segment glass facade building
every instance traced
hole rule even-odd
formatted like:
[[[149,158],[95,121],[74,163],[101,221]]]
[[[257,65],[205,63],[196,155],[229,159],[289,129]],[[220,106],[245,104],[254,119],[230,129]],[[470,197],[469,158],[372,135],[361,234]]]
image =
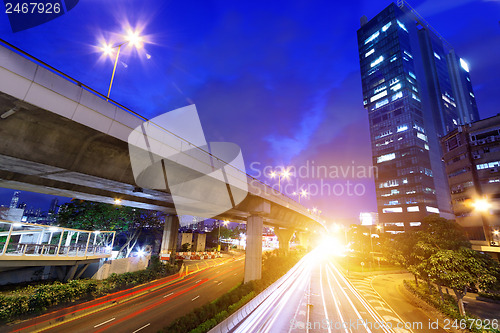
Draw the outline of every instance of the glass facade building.
[[[424,216],[435,213],[447,218],[452,218],[449,189],[443,163],[439,138],[459,125],[479,119],[466,62],[457,57],[450,45],[404,2],[390,5],[368,22],[365,16],[361,20],[361,28],[357,31],[364,106],[368,111],[371,135],[373,165],[378,167],[378,177],[375,181],[379,219],[387,231],[400,232],[419,225]]]

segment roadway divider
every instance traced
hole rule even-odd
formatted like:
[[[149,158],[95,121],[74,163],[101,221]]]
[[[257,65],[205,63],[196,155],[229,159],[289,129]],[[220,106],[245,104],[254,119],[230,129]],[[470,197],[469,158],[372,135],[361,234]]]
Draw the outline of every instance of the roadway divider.
[[[188,267],[183,264],[177,273],[160,279],[155,280],[136,286],[132,288],[116,292],[84,303],[78,304],[61,309],[21,322],[6,327],[11,333],[32,332],[39,332],[59,325],[65,322],[77,319],[97,312],[122,303],[127,302],[180,281],[184,279],[188,276],[196,273],[202,270],[221,265],[231,260],[231,258],[226,258],[211,265],[203,267],[199,269],[188,272]]]
[[[176,255],[176,259],[191,260],[195,260],[214,259],[222,257],[222,256],[220,252],[176,252],[175,255]],[[160,260],[165,261],[169,261],[171,256],[171,253],[164,253],[160,255]]]

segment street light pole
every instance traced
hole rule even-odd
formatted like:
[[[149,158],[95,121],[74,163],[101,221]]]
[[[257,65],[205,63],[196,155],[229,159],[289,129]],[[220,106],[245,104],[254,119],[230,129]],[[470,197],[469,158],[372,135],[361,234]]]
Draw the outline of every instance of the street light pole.
[[[107,102],[109,99],[110,93],[114,78],[116,69],[119,56],[121,48],[121,46],[125,43],[122,43],[118,45],[118,48],[117,53],[115,59],[114,66],[111,79],[109,86],[109,87],[107,95]]]
[[[220,252],[220,220],[218,220],[218,240],[217,251]]]

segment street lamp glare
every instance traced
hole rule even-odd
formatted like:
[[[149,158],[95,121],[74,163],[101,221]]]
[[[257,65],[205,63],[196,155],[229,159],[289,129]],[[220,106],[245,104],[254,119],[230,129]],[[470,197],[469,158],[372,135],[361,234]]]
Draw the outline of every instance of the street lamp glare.
[[[107,55],[111,55],[113,52],[113,47],[111,45],[107,44],[106,44],[101,47],[101,48],[104,54]]]
[[[289,178],[291,174],[289,170],[284,170],[282,174],[285,179],[288,179]]]
[[[495,235],[499,235],[500,233],[500,231],[496,230],[494,230],[493,233]]]
[[[480,212],[487,212],[491,207],[491,203],[486,199],[476,199],[472,204],[472,205],[474,208],[476,210]]]
[[[126,38],[129,43],[133,46],[137,48],[141,48],[142,46],[142,38],[138,33],[133,31],[129,31],[127,36]]]
[[[276,176],[276,172],[274,171],[273,171],[270,173],[270,177],[273,178],[277,177]]]

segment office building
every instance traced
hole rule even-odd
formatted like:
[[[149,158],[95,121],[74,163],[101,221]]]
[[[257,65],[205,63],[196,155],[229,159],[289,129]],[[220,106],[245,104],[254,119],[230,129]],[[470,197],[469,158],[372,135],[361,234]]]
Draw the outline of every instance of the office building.
[[[417,13],[405,1],[390,5],[368,22],[366,17],[361,17],[361,28],[357,31],[364,106],[368,111],[371,135],[373,163],[379,170],[376,186],[377,203],[380,222],[388,232],[397,233],[419,226],[426,215],[435,213],[447,218],[453,218],[450,195],[444,165],[441,159],[442,154],[439,138],[460,125],[479,119],[466,61],[458,57],[450,45]]]
[[[12,197],[11,202],[9,207],[12,208],[18,208],[19,197],[20,193],[19,191],[15,191]]]
[[[500,121],[500,113],[499,115],[475,122],[469,125],[460,126],[443,137],[441,141],[442,147],[444,153],[443,157],[447,172],[452,201],[453,210],[457,221],[465,230],[475,249],[483,251],[500,253]]]

